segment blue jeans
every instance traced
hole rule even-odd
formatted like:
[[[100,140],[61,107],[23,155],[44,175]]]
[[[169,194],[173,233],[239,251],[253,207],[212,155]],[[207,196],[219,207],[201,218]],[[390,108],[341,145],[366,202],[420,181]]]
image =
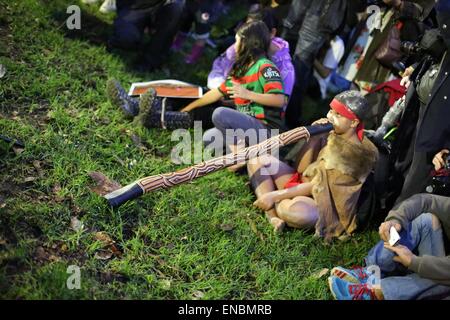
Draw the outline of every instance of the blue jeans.
[[[205,146],[209,147],[212,145],[227,148],[227,154],[231,151],[227,147],[227,141],[231,144],[236,144],[239,140],[243,138],[236,133],[236,137],[227,136],[227,130],[241,130],[255,133],[254,137],[250,135],[245,136],[245,141],[247,145],[251,145],[262,142],[273,135],[279,134],[278,130],[273,131],[260,121],[253,117],[227,107],[217,107],[212,114],[212,121],[214,125],[214,128],[207,130],[203,136],[203,142]],[[217,140],[220,136],[221,140],[220,142]]]
[[[381,274],[381,289],[386,300],[410,300],[437,297],[450,294],[450,286],[440,285],[431,280],[422,278],[417,274],[408,272],[404,266],[392,260],[396,254],[384,248],[384,244],[382,240],[373,248],[372,248],[365,259],[366,266],[376,265],[380,268]],[[428,213],[424,213],[412,221],[409,225],[407,229],[400,232],[400,243],[408,248],[419,256],[427,255],[434,256],[445,256],[445,251],[443,239],[443,233],[441,228],[433,229],[432,222],[432,214]]]

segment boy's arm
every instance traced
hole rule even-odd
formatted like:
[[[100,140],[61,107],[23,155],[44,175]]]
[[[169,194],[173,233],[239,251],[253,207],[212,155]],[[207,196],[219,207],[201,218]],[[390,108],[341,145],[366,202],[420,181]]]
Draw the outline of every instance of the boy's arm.
[[[197,99],[179,111],[184,112],[188,112],[200,107],[211,104],[218,101],[219,100],[223,97],[222,93],[217,89],[213,89],[213,90],[208,91],[205,95],[198,99]]]
[[[276,202],[278,202],[287,199],[291,199],[298,196],[309,196],[312,194],[312,190],[313,184],[309,182],[305,182],[295,186],[287,189],[275,191],[277,192],[277,196],[275,198]]]
[[[265,194],[258,198],[254,203],[254,205],[265,211],[270,210],[277,203],[281,201],[286,199],[290,199],[294,198],[298,196],[310,196],[312,193],[312,189],[313,185],[309,182],[305,182],[298,185],[294,187],[288,189],[273,191]]]
[[[446,219],[450,219],[448,214],[450,211],[450,198],[448,197],[441,196],[429,194],[417,194],[407,199],[400,204],[395,210],[391,210],[387,216],[386,221],[394,219],[400,222],[403,228],[406,228],[409,222],[413,221],[414,219],[423,213],[430,212],[438,216],[441,221]]]

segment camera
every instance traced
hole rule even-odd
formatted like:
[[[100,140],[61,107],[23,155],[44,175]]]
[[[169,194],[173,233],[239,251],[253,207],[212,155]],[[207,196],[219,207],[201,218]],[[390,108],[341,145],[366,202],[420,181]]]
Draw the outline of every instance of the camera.
[[[436,59],[440,59],[447,49],[442,37],[439,29],[435,28],[436,29],[430,29],[425,31],[420,41],[417,42],[405,41],[401,43],[401,51],[409,56],[414,55],[430,55]]]
[[[414,55],[419,53],[423,50],[418,42],[406,41],[405,41],[401,43],[401,51],[407,55]]]
[[[445,165],[441,170],[433,172],[432,180],[430,185],[426,187],[426,192],[438,195],[446,196],[450,196],[450,156],[447,156],[445,160]]]

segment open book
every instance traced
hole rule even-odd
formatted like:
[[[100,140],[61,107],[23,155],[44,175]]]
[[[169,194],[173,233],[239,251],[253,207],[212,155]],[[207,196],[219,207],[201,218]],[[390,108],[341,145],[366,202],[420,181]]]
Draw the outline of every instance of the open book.
[[[155,89],[158,97],[185,98],[192,98],[194,99],[202,97],[203,93],[203,90],[201,86],[196,85],[176,80],[169,79],[167,80],[160,80],[147,82],[143,82],[133,83],[130,89],[128,94],[131,96],[136,96],[144,94],[149,88]]]

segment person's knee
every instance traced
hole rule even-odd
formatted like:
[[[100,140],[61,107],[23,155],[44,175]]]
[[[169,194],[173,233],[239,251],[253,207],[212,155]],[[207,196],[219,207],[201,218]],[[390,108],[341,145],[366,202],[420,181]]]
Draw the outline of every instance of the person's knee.
[[[228,114],[229,113],[229,109],[225,107],[219,107],[215,109],[212,115],[212,121],[215,127],[223,128],[226,127]]]
[[[440,225],[439,220],[433,214],[429,213],[423,213],[413,220],[413,228],[416,227],[420,232],[424,233],[428,233],[431,231],[436,230],[435,226],[436,227]]]
[[[297,228],[310,228],[314,227],[317,221],[318,217],[318,211],[313,199],[306,197],[297,197],[292,200],[284,200],[280,202],[277,208],[277,212],[280,218],[284,220],[289,226]]]
[[[441,224],[439,219],[436,215],[432,214],[431,215],[432,225],[432,229],[435,231],[441,229]]]

